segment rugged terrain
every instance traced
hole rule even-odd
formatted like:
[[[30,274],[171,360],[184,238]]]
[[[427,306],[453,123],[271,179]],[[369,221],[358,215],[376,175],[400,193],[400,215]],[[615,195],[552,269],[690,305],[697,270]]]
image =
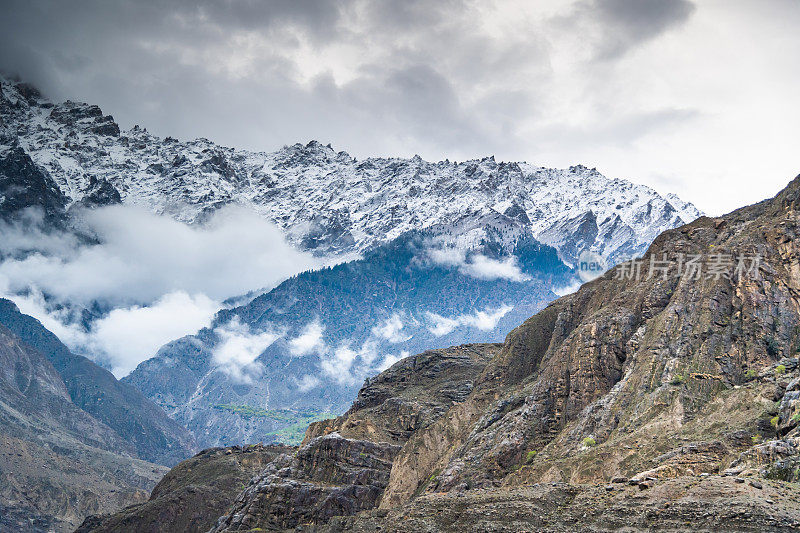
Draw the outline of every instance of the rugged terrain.
[[[0,322],[0,531],[72,531],[88,514],[108,512],[146,498],[147,492],[166,472],[167,468],[137,459],[137,446],[105,423],[74,403],[64,377],[47,357]]]
[[[638,277],[635,263],[625,263],[547,307],[511,332],[503,345],[473,345],[407,358],[365,384],[350,412],[335,420],[313,424],[297,455],[278,458],[250,483],[219,523],[217,531],[271,530],[340,531],[459,531],[466,527],[495,531],[682,531],[688,527],[702,531],[792,531],[800,527],[800,400],[800,250],[797,239],[800,220],[800,176],[774,198],[715,219],[705,218],[660,235],[644,255]],[[473,361],[457,370],[444,363],[459,353]],[[441,383],[452,376],[463,385]],[[690,266],[701,262],[700,274]]]
[[[343,266],[300,274],[258,298],[268,287],[247,287],[248,295],[229,294],[229,305],[207,329],[168,344],[126,379],[190,430],[203,447],[261,441],[297,442],[306,423],[344,411],[362,381],[404,355],[465,342],[499,342],[509,330],[577,283],[572,267],[583,250],[594,250],[613,262],[641,253],[659,232],[695,219],[700,211],[679,199],[578,165],[565,169],[550,169],[526,163],[500,162],[491,157],[463,162],[428,162],[418,158],[371,158],[361,161],[315,141],[284,147],[274,152],[251,152],[223,147],[205,139],[189,141],[158,137],[137,126],[125,132],[96,106],[75,102],[53,103],[29,85],[2,78],[0,82],[0,216],[26,229],[37,228],[36,238],[46,242],[60,235],[79,246],[103,248],[102,235],[83,235],[85,210],[115,205],[139,207],[202,228],[213,226],[218,209],[232,204],[254,212],[278,226],[289,242],[332,263],[361,256]],[[272,332],[281,335],[244,370],[223,368],[217,356],[232,329],[254,335]],[[120,302],[69,302],[44,294],[46,307],[74,327],[88,332]],[[297,354],[290,344],[309,328],[323,330],[312,352]],[[14,248],[11,255],[52,254],[51,249]],[[103,362],[92,346],[75,345],[70,348]],[[43,220],[31,220],[30,207],[43,211]],[[38,287],[16,287],[17,295]]]
[[[87,518],[76,532],[125,532],[150,533],[168,530],[186,533],[204,533],[215,525],[218,517],[228,509],[252,477],[258,474],[279,454],[290,452],[290,448],[278,446],[249,445],[251,446],[208,449],[181,463],[170,471],[156,486],[146,502],[130,506],[112,515],[97,515]]]

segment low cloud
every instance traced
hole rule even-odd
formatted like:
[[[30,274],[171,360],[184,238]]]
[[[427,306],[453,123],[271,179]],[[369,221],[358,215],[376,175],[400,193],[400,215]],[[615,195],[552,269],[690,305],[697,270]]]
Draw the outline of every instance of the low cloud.
[[[567,285],[558,287],[554,287],[551,289],[553,293],[560,297],[576,292],[580,288],[582,284],[581,280],[577,280]]]
[[[490,280],[503,279],[519,282],[527,281],[531,278],[523,273],[518,266],[516,257],[512,256],[505,258],[502,260],[497,260],[478,254],[470,258],[470,262],[462,266],[459,270],[465,274],[480,279]]]
[[[412,335],[404,335],[402,332],[404,325],[402,320],[399,314],[395,313],[382,323],[372,328],[372,335],[380,339],[386,340],[391,343],[397,343],[404,342],[411,339]]]
[[[426,250],[429,259],[434,263],[440,265],[453,267],[462,266],[466,261],[465,252],[461,249],[444,247],[446,248],[430,248]]]
[[[425,252],[429,260],[438,265],[456,268],[463,274],[474,278],[486,280],[506,279],[511,281],[522,282],[529,280],[530,276],[526,275],[519,267],[516,256],[508,256],[499,260],[491,258],[481,254],[470,254],[469,256],[459,249],[447,247],[443,248],[430,248]]]
[[[500,320],[509,312],[514,308],[508,305],[503,305],[496,309],[486,309],[482,311],[476,311],[471,314],[464,314],[453,317],[445,317],[435,313],[427,312],[426,316],[431,324],[427,329],[434,335],[439,337],[450,333],[459,327],[463,326],[476,328],[483,331],[489,331],[495,328]]]
[[[147,304],[170,292],[181,290],[190,293],[201,293],[220,301],[258,288],[269,287],[298,272],[317,266],[319,262],[309,255],[298,251],[289,245],[278,228],[249,211],[234,207],[222,209],[205,226],[189,226],[165,216],[159,216],[135,207],[112,206],[82,213],[87,232],[96,236],[100,244],[76,246],[74,235],[67,233],[45,234],[16,227],[4,227],[4,241],[15,243],[15,249],[6,243],[6,254],[13,254],[23,246],[39,250],[22,259],[7,259],[0,263],[0,276],[11,291],[20,292],[34,287],[63,301],[87,303],[97,300],[116,304],[125,303]],[[53,242],[63,239],[63,246],[55,246]],[[35,246],[37,238],[42,246]]]
[[[295,377],[292,378],[297,388],[302,392],[307,392],[312,389],[320,385],[321,381],[320,379],[311,375],[307,374],[298,379]]]
[[[234,317],[227,325],[215,328],[214,332],[220,337],[221,341],[215,348],[213,354],[213,360],[215,365],[235,381],[249,384],[262,373],[263,367],[256,361],[262,352],[277,340],[281,335],[272,331],[252,332],[248,325],[240,323],[238,317]]]
[[[382,347],[384,343],[395,344],[409,340],[411,336],[402,334],[404,326],[401,316],[396,313],[372,328],[370,334],[362,341],[350,339],[339,342],[335,347],[327,343],[324,337],[325,325],[318,320],[308,323],[298,335],[288,341],[289,351],[294,356],[307,356],[315,353],[318,358],[321,375],[341,385],[355,385],[368,376],[383,370],[401,358],[407,356],[407,352],[400,356],[383,353]],[[299,380],[295,379],[295,385],[302,391],[309,390],[322,382],[319,377],[307,375]]]
[[[291,247],[276,227],[249,211],[233,207],[220,210],[204,226],[191,226],[134,207],[112,206],[82,213],[82,231],[94,237],[94,243],[66,231],[42,231],[38,213],[30,212],[22,224],[0,224],[0,296],[12,299],[25,312],[38,319],[74,351],[84,354],[109,367],[119,377],[126,375],[142,361],[152,357],[163,344],[207,326],[224,299],[261,288],[271,288],[289,276],[319,265],[318,260]],[[80,307],[96,304],[111,310],[86,326],[81,323]]]
[[[125,376],[141,362],[153,356],[160,347],[170,341],[208,326],[220,306],[219,302],[214,301],[202,294],[192,295],[180,291],[167,294],[149,306],[136,306],[114,309],[106,316],[94,322],[89,333],[91,353],[101,353],[110,360],[113,373],[119,377]]]
[[[349,345],[345,344],[335,349],[331,357],[324,357],[321,361],[321,367],[324,373],[342,385],[351,385],[357,382],[355,377],[351,372],[351,368],[359,354],[356,350],[351,349]]]
[[[326,328],[317,320],[306,325],[299,336],[292,338],[289,342],[289,349],[291,354],[295,356],[304,356],[313,353],[321,353],[325,351],[326,347],[323,338],[323,334]]]
[[[10,297],[24,313],[36,318],[76,353],[89,355],[106,366],[119,378],[128,374],[141,362],[153,356],[161,346],[170,341],[208,326],[221,304],[201,294],[193,295],[178,291],[163,296],[148,306],[133,306],[114,309],[105,316],[91,323],[89,329],[78,326],[64,310],[50,310],[41,293],[36,292],[23,296]]]
[[[387,369],[399,361],[409,356],[410,352],[406,351],[402,351],[399,355],[390,354],[386,356],[377,369],[381,372]]]

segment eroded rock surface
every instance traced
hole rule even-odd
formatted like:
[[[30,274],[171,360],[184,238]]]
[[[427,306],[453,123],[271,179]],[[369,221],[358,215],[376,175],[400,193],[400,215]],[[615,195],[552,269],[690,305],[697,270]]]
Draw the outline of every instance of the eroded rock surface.
[[[252,445],[243,447],[216,448],[205,450],[176,466],[154,488],[148,501],[128,507],[112,515],[92,516],[86,519],[76,533],[111,533],[118,532],[157,533],[170,531],[203,533],[214,527],[219,516],[227,510],[252,477],[261,472],[265,466],[277,456],[293,449],[283,446]]]

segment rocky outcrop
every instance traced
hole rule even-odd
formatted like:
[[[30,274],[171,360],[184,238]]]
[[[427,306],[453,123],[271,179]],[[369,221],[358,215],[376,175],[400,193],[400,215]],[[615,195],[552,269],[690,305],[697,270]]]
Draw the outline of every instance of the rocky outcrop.
[[[34,163],[26,151],[18,145],[7,147],[0,146],[0,219],[8,221],[20,216],[24,210],[32,209],[39,210],[49,222],[60,222],[68,200],[62,193],[53,179],[43,170]]]
[[[215,531],[283,530],[306,524],[324,523],[334,516],[350,515],[375,506],[388,481],[391,462],[401,447],[395,445],[343,438],[336,432],[312,440],[300,448],[295,455],[285,454],[273,461],[250,485],[239,497],[228,514],[221,519]]]
[[[129,532],[146,533],[157,533],[168,531],[187,533],[204,533],[215,526],[217,520],[231,505],[247,483],[278,455],[291,451],[289,447],[253,445],[241,447],[217,448],[205,450],[176,466],[154,488],[148,501],[128,507],[111,515],[88,517],[75,533],[125,533]]]
[[[217,531],[236,531],[262,528],[273,530],[292,528],[304,524],[325,524],[331,517],[350,515],[377,505],[388,482],[392,462],[409,436],[419,429],[428,426],[469,395],[476,377],[499,349],[499,345],[484,344],[459,346],[441,350],[434,350],[404,359],[365,383],[351,409],[341,417],[312,424],[307,431],[305,441],[295,454],[285,454],[271,463],[240,496],[230,512],[220,520]]]
[[[333,520],[316,531],[457,531],[466,527],[502,531],[536,531],[679,530],[690,523],[696,530],[789,531],[800,526],[800,513],[790,482],[798,478],[798,389],[797,357],[800,326],[800,246],[797,241],[800,218],[800,176],[775,198],[716,219],[704,218],[658,237],[640,262],[622,265],[550,306],[510,333],[499,353],[476,380],[470,396],[430,424],[412,433],[393,463],[391,476],[378,510]],[[689,258],[706,266],[700,273],[685,268]],[[650,266],[669,266],[673,271],[648,273]]]

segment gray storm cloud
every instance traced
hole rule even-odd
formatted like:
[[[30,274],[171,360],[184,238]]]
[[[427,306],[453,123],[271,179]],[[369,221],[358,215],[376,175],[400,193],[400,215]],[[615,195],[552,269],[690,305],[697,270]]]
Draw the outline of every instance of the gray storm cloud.
[[[800,139],[795,127],[800,111],[793,101],[800,88],[799,4],[792,0],[703,0],[581,0],[542,2],[449,0],[442,2],[372,0],[316,1],[105,1],[7,0],[0,21],[0,70],[18,73],[56,99],[70,98],[99,104],[127,127],[140,123],[161,136],[207,137],[223,144],[266,151],[315,138],[361,157],[372,155],[409,156],[417,153],[428,159],[465,159],[494,153],[502,160],[526,160],[547,166],[564,167],[581,162],[616,177],[629,178],[681,196],[713,214],[744,203],[755,195],[769,196],[797,171],[794,150]],[[749,187],[727,187],[749,182],[756,173],[763,177]],[[728,195],[709,194],[726,186]]]

